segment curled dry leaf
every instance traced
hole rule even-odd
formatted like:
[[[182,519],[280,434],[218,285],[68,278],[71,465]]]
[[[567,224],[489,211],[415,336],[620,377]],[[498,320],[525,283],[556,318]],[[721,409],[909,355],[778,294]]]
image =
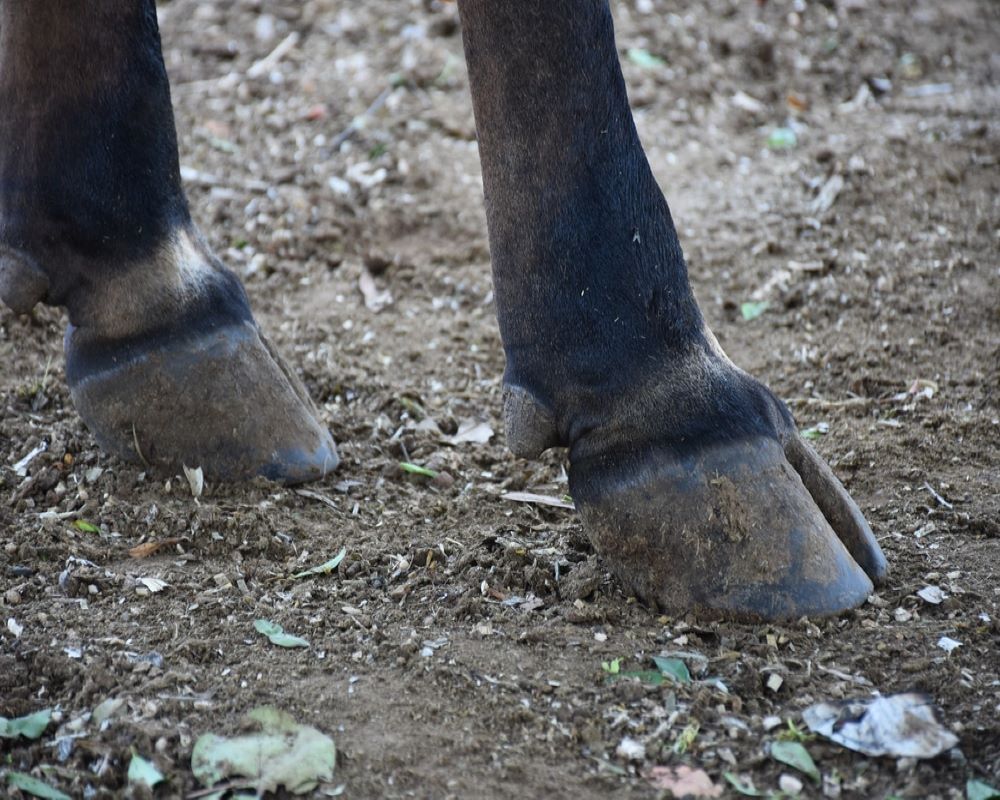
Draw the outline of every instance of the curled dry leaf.
[[[204,475],[201,467],[192,468],[182,465],[184,474],[188,483],[193,497],[197,498],[201,497],[204,489]]]
[[[388,290],[380,290],[376,284],[375,279],[367,268],[363,268],[359,277],[358,285],[364,299],[364,303],[367,308],[374,313],[378,313],[393,302],[393,298],[391,294]]]

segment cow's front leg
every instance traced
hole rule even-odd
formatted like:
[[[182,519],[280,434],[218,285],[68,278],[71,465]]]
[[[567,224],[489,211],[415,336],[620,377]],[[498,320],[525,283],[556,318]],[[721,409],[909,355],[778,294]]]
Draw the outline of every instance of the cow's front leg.
[[[731,363],[705,325],[690,288],[680,245],[665,201],[648,167],[629,109],[606,0],[491,1],[459,0],[480,148],[499,323],[506,353],[505,413],[508,442],[515,453],[530,457],[553,445],[570,447],[570,488],[595,547],[630,591],[662,608],[770,619],[830,613],[861,604],[885,570],[885,560],[861,513],[829,469],[798,436],[789,411],[770,391]]]
[[[16,311],[28,311],[37,301],[67,307],[70,323],[65,342],[67,376],[74,404],[103,447],[129,460],[202,467],[213,477],[234,479],[258,475],[293,482],[321,476],[337,464],[336,448],[301,384],[259,332],[240,281],[217,261],[192,223],[180,181],[174,125],[153,0],[30,0],[0,0],[0,297]]]

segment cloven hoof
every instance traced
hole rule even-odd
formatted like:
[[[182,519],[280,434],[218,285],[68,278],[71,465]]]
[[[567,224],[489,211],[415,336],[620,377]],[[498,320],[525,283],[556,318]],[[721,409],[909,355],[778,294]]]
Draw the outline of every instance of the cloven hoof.
[[[777,439],[763,437],[719,443],[682,457],[667,449],[653,449],[626,457],[605,455],[572,466],[569,486],[595,548],[626,588],[647,603],[668,613],[694,612],[700,616],[769,621],[834,614],[861,605],[886,573],[886,560],[862,514],[827,465],[794,431],[783,446]]]
[[[82,329],[69,326],[64,343],[67,359],[67,377],[74,405],[102,448],[128,461],[179,470],[182,465],[202,468],[206,477],[218,480],[242,480],[259,476],[289,484],[317,479],[336,468],[339,460],[335,444],[327,429],[318,421],[314,407],[300,381],[252,322],[241,322],[187,336],[175,334],[150,341],[119,343],[91,340]]]

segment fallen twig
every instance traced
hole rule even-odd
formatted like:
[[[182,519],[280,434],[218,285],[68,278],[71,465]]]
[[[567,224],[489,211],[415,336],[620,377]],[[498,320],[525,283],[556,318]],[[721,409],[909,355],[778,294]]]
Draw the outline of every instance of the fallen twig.
[[[250,78],[258,78],[267,74],[297,45],[300,38],[298,32],[293,31],[286,36],[268,55],[257,61],[249,67],[246,74]]]
[[[382,91],[365,111],[360,115],[354,118],[348,126],[332,140],[331,146],[333,150],[336,150],[360,129],[366,119],[380,109],[385,103],[393,91],[393,87],[387,87]]]

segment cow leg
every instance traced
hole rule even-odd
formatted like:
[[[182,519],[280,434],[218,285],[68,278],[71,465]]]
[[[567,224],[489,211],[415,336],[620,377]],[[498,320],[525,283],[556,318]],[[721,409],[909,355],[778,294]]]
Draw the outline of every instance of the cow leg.
[[[627,589],[662,609],[770,619],[836,612],[862,603],[885,570],[885,560],[862,514],[829,469],[799,437],[789,411],[767,388],[733,365],[705,325],[690,288],[680,245],[665,201],[651,173],[631,118],[606,0],[459,1],[480,148],[498,317],[506,354],[505,415],[508,443],[516,454],[531,457],[552,445],[569,447],[570,489],[593,544]]]
[[[234,479],[260,475],[292,483],[320,476],[337,464],[336,448],[301,384],[259,331],[238,278],[215,258],[192,223],[180,181],[176,137],[153,0],[30,0],[0,0],[0,297],[17,312],[27,312],[37,301],[67,307],[70,325],[65,338],[66,371],[74,405],[104,448],[129,460],[202,467],[212,477]]]

